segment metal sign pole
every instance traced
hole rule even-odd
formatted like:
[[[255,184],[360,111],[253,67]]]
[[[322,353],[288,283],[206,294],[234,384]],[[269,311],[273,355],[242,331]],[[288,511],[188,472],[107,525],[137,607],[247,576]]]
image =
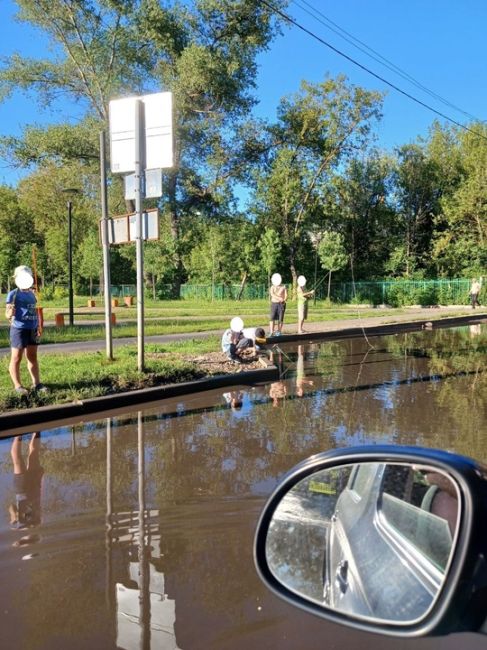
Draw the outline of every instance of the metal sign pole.
[[[137,335],[138,357],[138,372],[144,372],[144,280],[143,257],[143,238],[142,217],[144,193],[145,145],[145,111],[144,102],[139,99],[135,102],[135,201],[136,223],[136,260],[137,282]]]
[[[106,355],[109,360],[113,359],[112,332],[111,301],[110,253],[108,231],[108,210],[107,191],[106,168],[106,148],[105,131],[100,131],[100,170],[101,186],[102,236],[103,260],[104,292],[105,318],[106,346]]]

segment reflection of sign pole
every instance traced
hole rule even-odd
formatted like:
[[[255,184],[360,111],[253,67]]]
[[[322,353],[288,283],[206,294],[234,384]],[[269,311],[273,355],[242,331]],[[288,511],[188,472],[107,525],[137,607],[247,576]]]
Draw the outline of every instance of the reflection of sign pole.
[[[100,161],[101,183],[101,197],[102,219],[101,224],[103,260],[104,294],[105,316],[106,350],[106,355],[108,359],[113,359],[112,333],[111,310],[111,288],[110,265],[110,255],[108,231],[108,210],[107,191],[106,168],[106,147],[105,132],[100,131]]]
[[[143,263],[143,243],[142,220],[142,209],[144,196],[143,177],[145,166],[145,109],[143,101],[139,99],[135,104],[135,201],[136,223],[136,258],[137,280],[137,337],[138,359],[138,371],[143,373],[144,367],[144,286]]]

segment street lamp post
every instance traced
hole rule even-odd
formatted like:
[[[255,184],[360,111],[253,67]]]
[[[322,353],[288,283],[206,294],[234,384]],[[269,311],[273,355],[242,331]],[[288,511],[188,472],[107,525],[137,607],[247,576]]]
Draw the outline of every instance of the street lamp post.
[[[72,247],[72,200],[67,200],[68,220],[68,285],[69,307],[69,325],[74,326],[74,304],[73,281]],[[79,194],[79,190],[76,188],[66,188],[61,191],[67,194]]]
[[[67,204],[68,212],[68,281],[69,303],[69,325],[72,326],[74,325],[74,313],[73,280],[72,255],[72,202],[68,200]]]

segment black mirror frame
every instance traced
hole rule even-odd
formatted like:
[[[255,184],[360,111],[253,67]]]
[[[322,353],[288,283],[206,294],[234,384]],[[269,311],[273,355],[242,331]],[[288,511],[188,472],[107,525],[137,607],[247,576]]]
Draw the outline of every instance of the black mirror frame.
[[[417,637],[439,635],[463,631],[479,631],[486,618],[487,606],[487,468],[469,458],[439,450],[416,447],[377,445],[333,450],[310,457],[293,468],[280,483],[266,503],[257,527],[254,544],[254,560],[259,576],[270,590],[291,604],[328,620],[361,630],[399,637]],[[329,469],[342,465],[362,462],[399,462],[430,465],[447,473],[457,482],[461,493],[461,513],[456,547],[445,582],[433,606],[419,621],[408,624],[393,624],[355,619],[343,613],[333,611],[298,595],[280,583],[271,571],[266,561],[265,546],[268,529],[273,514],[285,494],[297,483],[318,470]]]

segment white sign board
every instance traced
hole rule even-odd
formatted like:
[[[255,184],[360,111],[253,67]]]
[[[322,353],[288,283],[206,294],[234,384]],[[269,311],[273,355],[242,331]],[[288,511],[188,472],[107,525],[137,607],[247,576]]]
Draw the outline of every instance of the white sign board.
[[[127,214],[110,219],[108,224],[109,244],[118,244],[134,242],[136,238],[136,214]],[[142,217],[143,240],[158,240],[160,236],[159,225],[159,216],[157,208],[143,212]]]
[[[145,185],[144,198],[157,198],[162,196],[162,169],[147,169],[145,172]],[[135,174],[132,174],[124,176],[124,198],[127,200],[135,200],[135,191],[136,187],[135,178]]]
[[[110,149],[111,169],[112,173],[125,173],[135,171],[135,105],[137,99],[143,101],[145,109],[145,131],[146,169],[169,168],[173,166],[172,94],[167,92],[135,97],[130,97],[109,101]]]

